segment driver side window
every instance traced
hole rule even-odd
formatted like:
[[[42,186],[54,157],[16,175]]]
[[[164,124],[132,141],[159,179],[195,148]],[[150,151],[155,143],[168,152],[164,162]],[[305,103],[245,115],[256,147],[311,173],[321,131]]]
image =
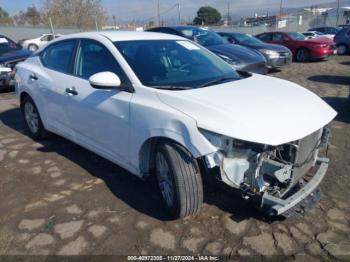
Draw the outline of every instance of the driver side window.
[[[91,40],[81,40],[80,44],[77,50],[74,69],[74,75],[83,78],[87,80],[93,75],[97,73],[104,72],[112,72],[116,74],[120,79],[122,84],[129,84],[127,77],[114,57],[106,47],[99,43],[95,41]]]

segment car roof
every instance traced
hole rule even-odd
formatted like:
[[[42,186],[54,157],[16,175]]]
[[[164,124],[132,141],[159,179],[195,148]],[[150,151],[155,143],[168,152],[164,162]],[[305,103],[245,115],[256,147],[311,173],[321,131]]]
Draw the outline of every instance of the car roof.
[[[126,41],[149,40],[188,40],[179,36],[167,34],[151,32],[128,31],[99,31],[97,32],[89,32],[79,33],[67,35],[63,37],[60,37],[59,40],[78,38],[92,38],[98,36],[103,36],[107,38],[113,42],[118,41]]]

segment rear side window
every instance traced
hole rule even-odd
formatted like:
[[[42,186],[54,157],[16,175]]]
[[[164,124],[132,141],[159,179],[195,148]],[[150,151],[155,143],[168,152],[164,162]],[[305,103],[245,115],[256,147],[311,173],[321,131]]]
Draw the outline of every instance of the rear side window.
[[[70,73],[70,64],[75,45],[75,41],[71,41],[67,41],[58,43],[51,46],[50,46],[43,51],[41,55],[41,60],[44,66],[50,69],[61,72],[66,73]]]

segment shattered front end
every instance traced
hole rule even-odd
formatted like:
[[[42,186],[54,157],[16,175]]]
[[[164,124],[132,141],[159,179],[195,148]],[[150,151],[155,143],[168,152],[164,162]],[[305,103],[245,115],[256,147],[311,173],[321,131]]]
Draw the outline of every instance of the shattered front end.
[[[233,188],[239,189],[242,193],[242,197],[247,200],[254,200],[258,205],[260,209],[270,215],[280,215],[289,216],[297,214],[301,215],[318,202],[320,196],[318,186],[324,177],[328,167],[328,159],[319,157],[320,151],[328,146],[330,134],[329,128],[325,127],[299,140],[278,146],[272,146],[253,143],[239,140],[219,135],[205,130],[201,130],[202,134],[214,145],[218,148],[218,152],[205,156],[205,162],[207,169],[218,169],[218,179]]]

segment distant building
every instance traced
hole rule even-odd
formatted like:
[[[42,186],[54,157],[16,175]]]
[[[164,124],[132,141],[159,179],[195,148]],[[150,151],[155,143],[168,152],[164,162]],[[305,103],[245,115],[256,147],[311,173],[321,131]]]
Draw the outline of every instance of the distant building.
[[[337,8],[333,8],[325,12],[323,15],[327,17],[331,20],[336,23],[336,20],[338,16],[338,25],[341,24],[349,24],[350,22],[350,7],[340,7],[339,10],[339,12]]]
[[[315,7],[311,7],[309,8],[304,8],[304,11],[311,13],[313,15],[320,15],[326,12],[331,9],[333,8],[321,8]]]

